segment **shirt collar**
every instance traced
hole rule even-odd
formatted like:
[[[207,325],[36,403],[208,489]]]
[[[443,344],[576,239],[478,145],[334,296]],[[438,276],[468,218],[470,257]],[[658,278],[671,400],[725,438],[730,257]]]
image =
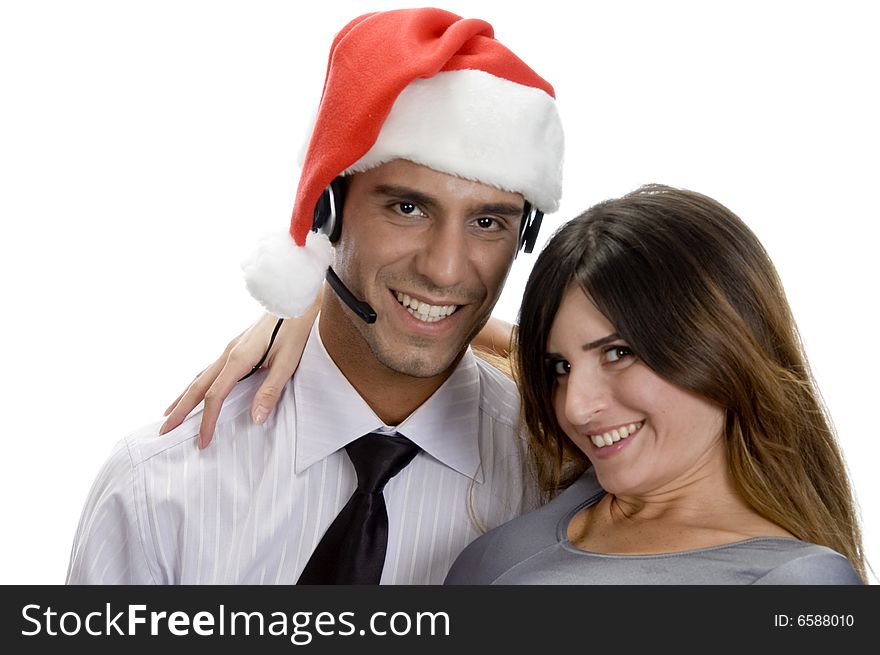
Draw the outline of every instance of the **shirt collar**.
[[[296,422],[295,470],[297,474],[358,438],[385,426],[345,377],[330,357],[321,340],[316,319],[307,342],[298,368],[293,378]],[[432,396],[395,429],[418,445],[428,454],[453,469],[479,483],[483,481],[478,441],[480,421],[480,375],[474,356],[469,348],[450,376]]]

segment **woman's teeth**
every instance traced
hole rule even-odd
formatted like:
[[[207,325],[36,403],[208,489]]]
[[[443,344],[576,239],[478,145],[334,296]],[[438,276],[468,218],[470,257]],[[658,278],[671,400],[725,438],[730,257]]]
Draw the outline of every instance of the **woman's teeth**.
[[[443,319],[455,312],[459,305],[444,305],[440,306],[428,304],[413,298],[402,292],[395,291],[396,298],[409,313],[418,319],[425,322],[435,322]]]
[[[639,422],[620,427],[598,435],[588,435],[594,445],[598,448],[609,446],[616,442],[626,438],[632,434],[641,427],[642,422]]]

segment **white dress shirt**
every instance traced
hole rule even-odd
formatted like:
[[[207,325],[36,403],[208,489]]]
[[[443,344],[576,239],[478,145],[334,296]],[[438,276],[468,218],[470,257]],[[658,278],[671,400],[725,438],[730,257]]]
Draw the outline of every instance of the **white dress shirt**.
[[[343,376],[326,351],[314,327],[292,384],[286,386],[274,412],[262,427],[252,423],[249,406],[263,376],[258,374],[237,385],[223,407],[211,446],[202,452],[196,447],[201,408],[170,434],[158,436],[158,424],[143,428],[118,443],[91,488],[73,545],[67,580],[68,584],[294,584],[323,534],[355,489],[357,476],[343,446],[369,432],[387,428]],[[456,556],[481,533],[537,506],[537,494],[532,476],[525,473],[525,439],[519,421],[519,398],[512,381],[468,351],[447,381],[396,429],[421,447],[423,451],[385,487],[390,532],[381,584],[441,584]]]

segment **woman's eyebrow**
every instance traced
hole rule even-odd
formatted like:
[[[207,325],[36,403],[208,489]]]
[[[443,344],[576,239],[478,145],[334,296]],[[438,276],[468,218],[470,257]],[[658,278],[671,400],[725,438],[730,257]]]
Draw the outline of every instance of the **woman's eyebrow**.
[[[615,332],[599,339],[585,344],[581,347],[583,351],[588,351],[600,347],[616,340],[620,338],[618,334]]]
[[[615,332],[597,340],[587,343],[582,346],[582,351],[588,351],[602,346],[619,339],[619,335]],[[546,359],[561,358],[562,356],[555,352],[546,352],[544,356]]]

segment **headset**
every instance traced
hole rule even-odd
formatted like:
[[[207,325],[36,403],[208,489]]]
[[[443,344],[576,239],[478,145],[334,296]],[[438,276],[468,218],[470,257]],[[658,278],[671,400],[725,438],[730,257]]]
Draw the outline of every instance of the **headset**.
[[[345,201],[346,181],[339,175],[326,187],[316,204],[313,216],[312,230],[326,235],[332,243],[336,243],[341,236],[342,224],[342,211]],[[368,324],[375,323],[376,313],[370,305],[356,298],[339,278],[332,267],[328,267],[326,278],[329,284],[347,306]],[[525,202],[520,229],[517,251],[523,250],[527,253],[533,252],[543,217],[543,212],[532,207],[531,203]]]
[[[316,204],[313,216],[312,230],[326,235],[331,243],[336,243],[340,238],[342,226],[342,210],[345,200],[346,182],[341,176],[337,176],[325,189]],[[367,303],[356,298],[336,274],[332,267],[327,267],[326,280],[344,303],[362,319],[369,324],[375,323],[377,316],[375,310]]]
[[[531,203],[525,202],[521,223],[520,234],[517,253],[521,250],[527,253],[532,253],[537,240],[543,218],[543,212],[537,209],[532,207]]]
[[[346,181],[339,175],[326,187],[316,204],[313,216],[312,231],[324,233],[328,237],[331,243],[336,243],[341,236],[342,220],[342,210],[345,199]],[[526,202],[524,206],[519,235],[517,252],[521,250],[530,254],[534,248],[543,218],[543,212],[532,207],[531,203]]]
[[[316,204],[313,216],[312,231],[324,233],[332,243],[336,243],[341,236],[342,222],[342,209],[344,205],[347,184],[342,176],[337,176],[325,189]],[[377,318],[375,310],[367,303],[356,298],[336,274],[332,267],[327,267],[326,280],[344,303],[367,324],[373,324]],[[534,248],[543,218],[543,212],[533,207],[530,202],[525,202],[521,222],[517,253],[522,250],[530,254]],[[262,366],[268,355],[284,319],[278,319],[267,348],[263,356],[250,372],[238,381],[242,381],[252,375]]]
[[[342,209],[344,205],[347,184],[342,176],[337,176],[323,191],[315,206],[313,217],[312,231],[324,233],[329,239],[331,243],[336,243],[341,236],[342,216]]]

